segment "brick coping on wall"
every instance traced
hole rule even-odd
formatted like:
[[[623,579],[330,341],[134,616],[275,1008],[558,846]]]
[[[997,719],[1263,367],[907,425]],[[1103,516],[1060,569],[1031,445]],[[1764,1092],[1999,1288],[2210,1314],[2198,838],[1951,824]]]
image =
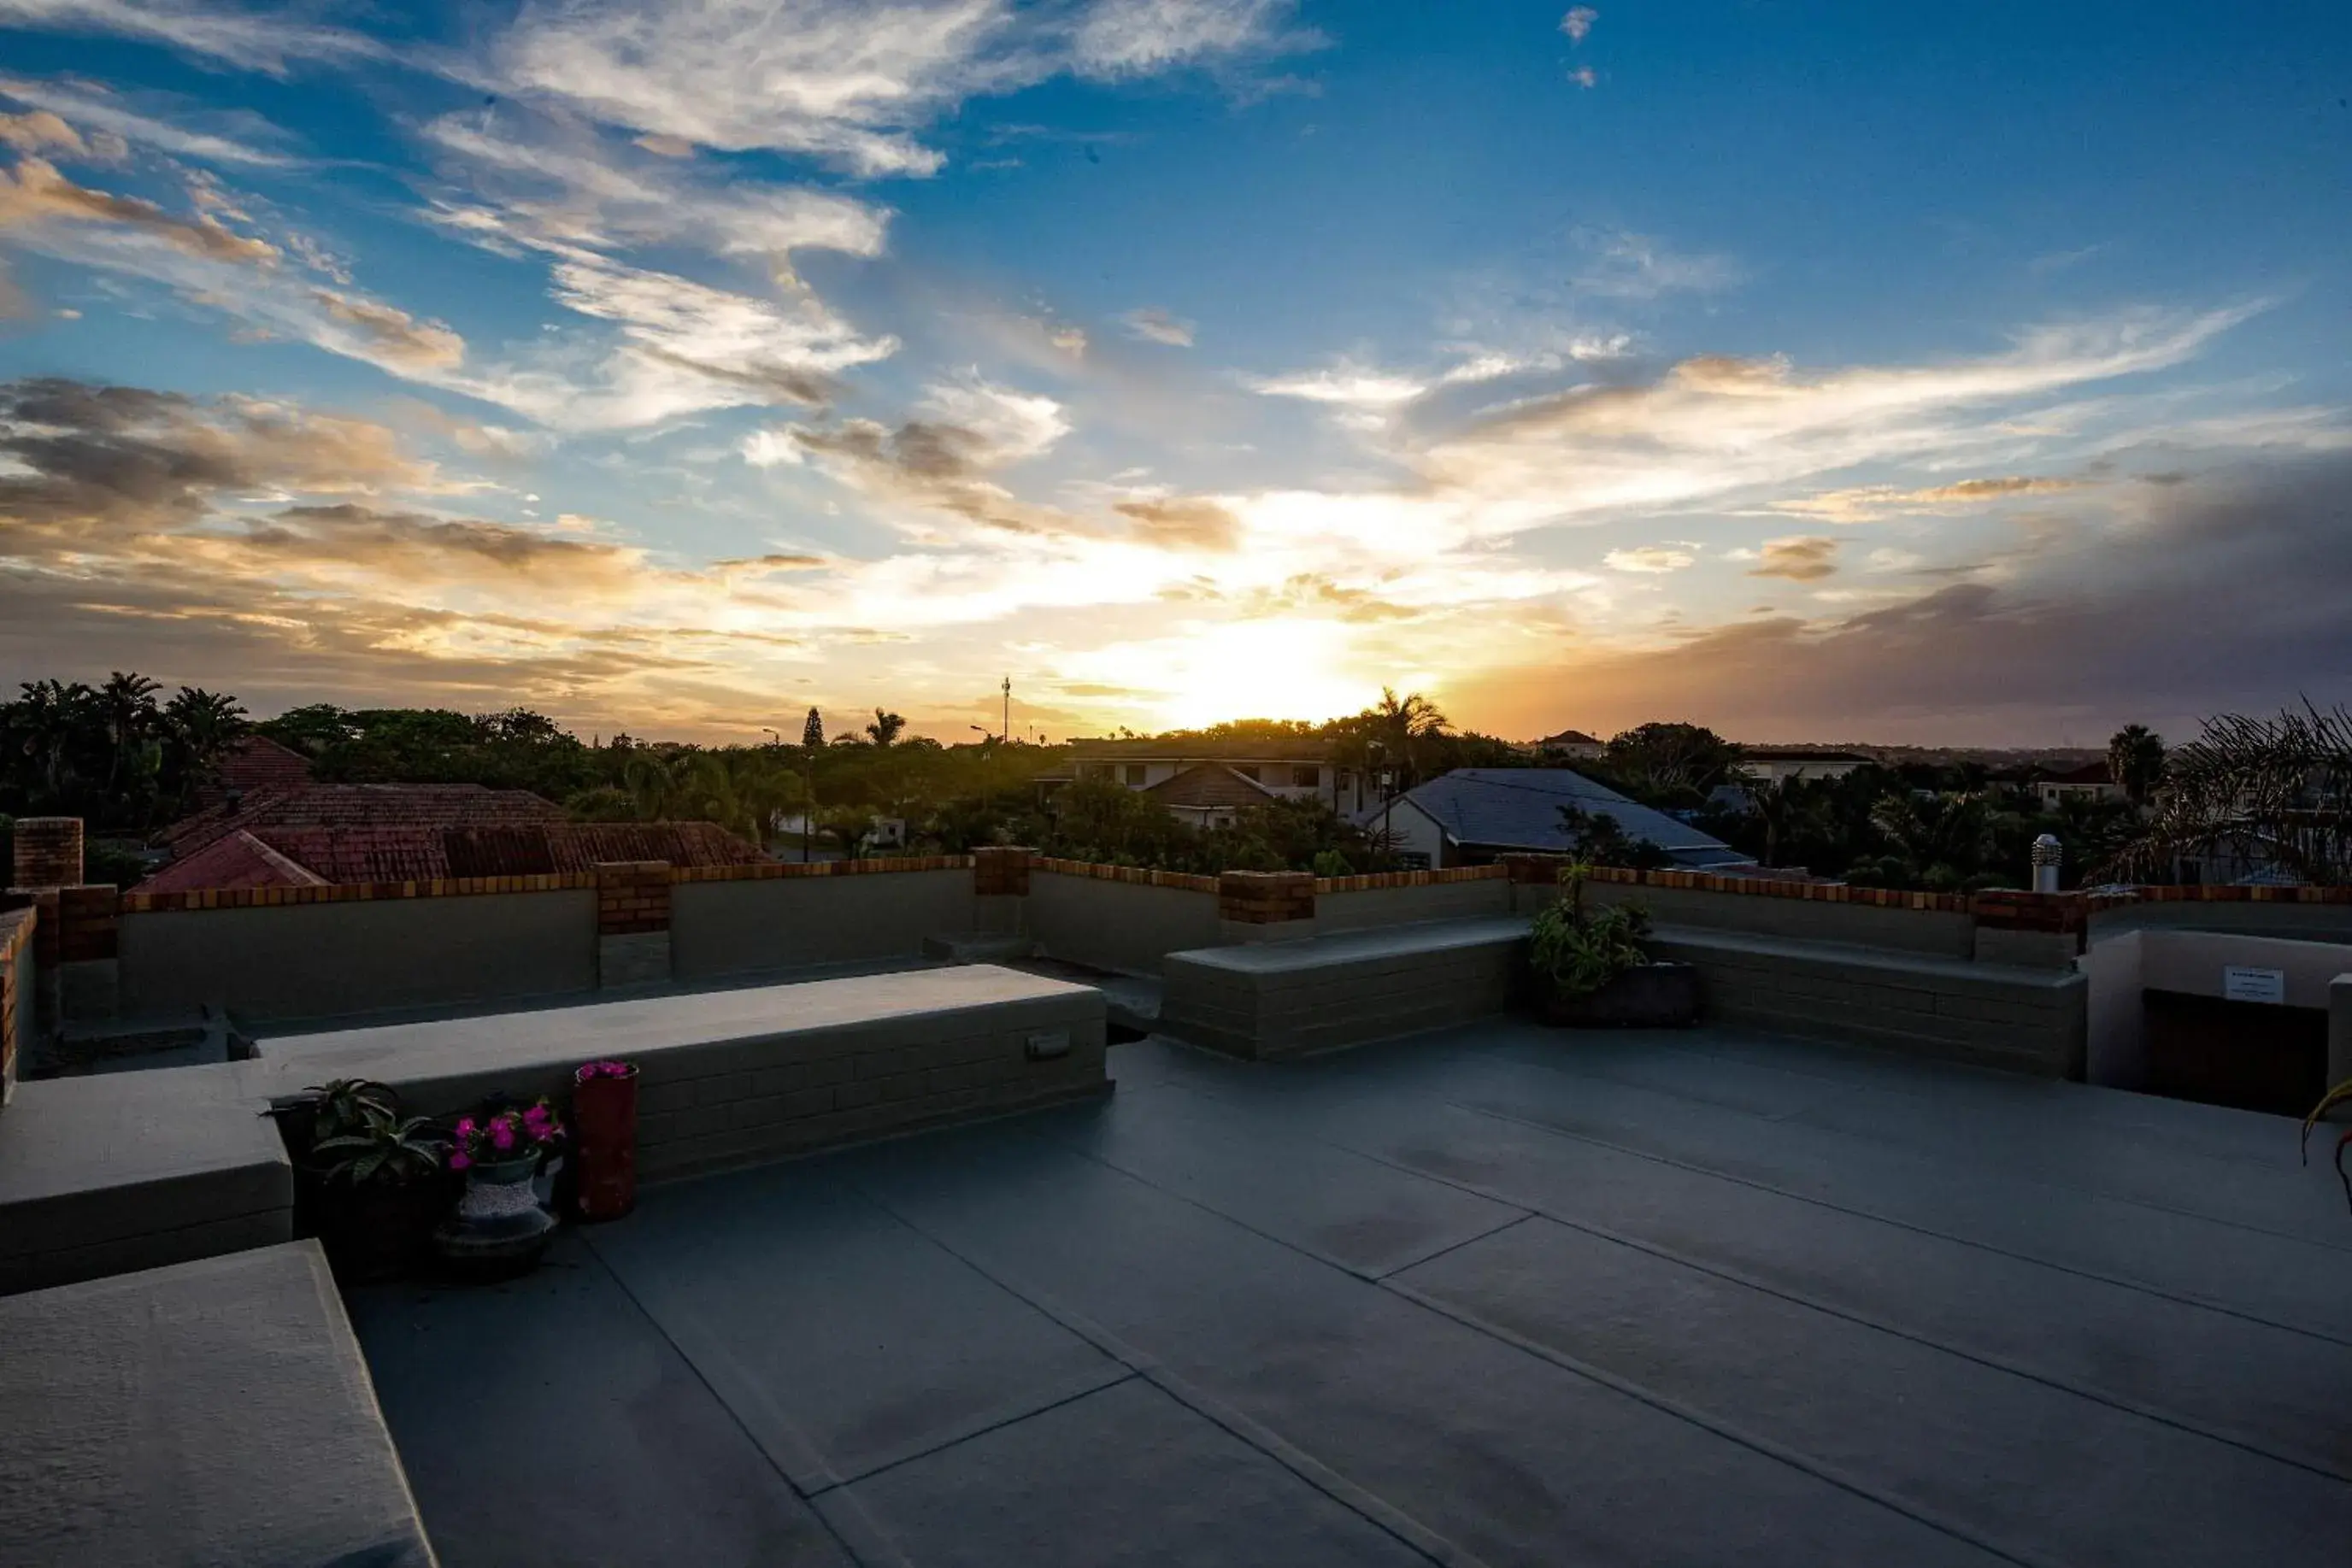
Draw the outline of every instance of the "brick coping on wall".
[[[301,886],[122,894],[120,907],[124,914],[153,913],[504,894],[596,890],[599,878],[592,872]],[[728,866],[668,868],[671,883],[787,879],[967,869],[973,863],[969,854],[837,862],[764,862]]]
[[[2008,890],[1973,894],[1928,893],[1717,873],[1599,867],[1591,873],[1596,883],[2015,919],[2063,912],[2077,916],[2141,903],[2265,903],[2352,904],[2352,886],[2141,886],[2112,892],[2042,894]],[[127,914],[596,889],[593,872],[308,886],[122,894],[120,908]],[[966,854],[846,861],[669,868],[672,883],[833,877],[971,869],[975,857]],[[1490,880],[1548,883],[1555,875],[1559,858],[1529,855],[1490,865],[1312,879],[1316,896]],[[1219,877],[1034,856],[1025,863],[1034,872],[1204,894],[1219,892]]]

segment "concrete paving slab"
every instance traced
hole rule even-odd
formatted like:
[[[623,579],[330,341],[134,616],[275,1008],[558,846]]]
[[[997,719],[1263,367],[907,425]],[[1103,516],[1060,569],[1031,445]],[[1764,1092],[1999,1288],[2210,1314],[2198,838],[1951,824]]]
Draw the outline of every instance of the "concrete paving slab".
[[[848,1490],[890,1541],[914,1563],[976,1568],[1112,1568],[1116,1565],[1204,1564],[1276,1568],[1427,1563],[1429,1558],[1139,1377],[860,1481]],[[834,1494],[818,1506],[838,1509],[845,1494]]]
[[[980,1143],[949,1136],[927,1150],[906,1145],[843,1157],[855,1180],[1001,1280],[1087,1322],[1315,1458],[1456,1548],[1487,1562],[1696,1563],[1982,1563],[1994,1560],[1969,1543],[1832,1481],[1448,1319],[1033,1135]]]
[[[716,1568],[834,1568],[855,1562],[829,1529],[766,1460],[698,1375],[577,1238],[567,1233],[538,1273],[495,1288],[372,1287],[352,1292],[352,1312],[443,1568],[574,1568],[586,1563],[693,1563]]]
[[[1162,1096],[1131,1109],[1113,1103],[1099,1115],[1043,1122],[1096,1159],[1352,1271],[1376,1278],[1524,1218],[1528,1210],[1466,1193],[1333,1146],[1266,1136],[1262,1124],[1236,1124],[1228,1105]]]
[[[1557,1071],[1529,1069],[1507,1079],[1465,1078],[1456,1103],[1991,1249],[2138,1285],[2343,1343],[2352,1343],[2342,1309],[2347,1272],[2342,1250],[2016,1175],[1994,1161],[1977,1164],[1915,1153],[1874,1139],[1748,1115],[1684,1097]]]
[[[2341,1392],[2352,1386],[2352,1347],[1771,1192],[1458,1108],[1412,1109],[1409,1114],[1337,1113],[1319,1122],[1317,1133],[1372,1155],[1466,1186],[1792,1298],[2352,1480],[2352,1417]]]
[[[91,1564],[236,1565],[240,1568],[431,1568],[434,1562],[323,1257],[312,1243],[290,1243],[0,1300],[0,1561],[15,1568],[91,1568]]]
[[[1127,1368],[814,1168],[778,1167],[650,1190],[633,1217],[591,1233],[595,1251],[798,1488],[813,1493],[1076,1396],[1127,1376]]]
[[[1962,1140],[1890,1141],[1802,1123],[1796,1111],[1897,1080],[1800,1048],[1700,1030],[1647,1059],[1626,1038],[1563,1066],[1534,1047],[1542,1032],[1503,1022],[1274,1066],[1146,1040],[1112,1052],[1115,1102],[867,1146],[786,1167],[653,1190],[635,1218],[593,1232],[581,1257],[610,1253],[613,1289],[644,1292],[643,1322],[728,1416],[733,1438],[683,1463],[791,1481],[856,1562],[1182,1562],[1370,1560],[1396,1542],[1459,1563],[2135,1563],[2327,1560],[2352,1493],[2344,1402],[2352,1260],[2343,1251],[2084,1190],[2054,1168],[2024,1179]],[[479,1433],[445,1422],[428,1505],[495,1515],[507,1493]],[[563,1406],[581,1465],[639,1464],[657,1495],[663,1463],[591,1405]],[[617,1529],[599,1562],[669,1562],[659,1540]],[[2102,1102],[2081,1102],[2086,1143],[2129,1130]],[[2065,1115],[2061,1100],[2017,1103],[2029,1122]],[[1998,1096],[1954,1096],[1990,1117]],[[707,1559],[743,1560],[730,1536]],[[413,1358],[428,1393],[439,1364]]]
[[[2248,1541],[2258,1536],[2276,1559],[2312,1562],[2339,1548],[2352,1508],[2352,1483],[2278,1463],[2245,1450],[1538,1218],[1403,1272],[1398,1282],[1466,1309],[1476,1316],[1821,1459],[1885,1492],[1961,1522],[2018,1555],[2117,1567],[2243,1563]]]

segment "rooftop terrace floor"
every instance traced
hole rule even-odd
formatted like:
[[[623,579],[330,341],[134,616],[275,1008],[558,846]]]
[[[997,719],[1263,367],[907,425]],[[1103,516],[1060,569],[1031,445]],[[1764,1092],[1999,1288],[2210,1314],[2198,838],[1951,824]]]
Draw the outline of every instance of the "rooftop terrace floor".
[[[1288,1065],[1237,1064],[1151,1040],[1114,1050],[1112,1101],[650,1190],[632,1218],[566,1236],[541,1272],[494,1290],[362,1290],[350,1302],[390,1427],[444,1568],[534,1563],[1104,1563],[2147,1564],[2339,1561],[2352,1532],[2352,1224],[2331,1171],[2298,1167],[2291,1121],[1727,1031],[1601,1037],[1501,1022]]]

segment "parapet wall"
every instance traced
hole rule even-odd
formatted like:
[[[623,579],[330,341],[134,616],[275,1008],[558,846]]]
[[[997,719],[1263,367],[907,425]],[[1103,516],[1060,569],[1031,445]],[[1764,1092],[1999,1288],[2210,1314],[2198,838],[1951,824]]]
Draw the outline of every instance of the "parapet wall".
[[[349,1019],[398,1011],[458,1009],[673,983],[706,983],[917,957],[926,937],[981,933],[1027,937],[1045,955],[1120,973],[1159,974],[1167,954],[1447,920],[1530,915],[1556,896],[1557,858],[1521,855],[1492,866],[1319,879],[1297,873],[1230,873],[1214,877],[1059,861],[1012,847],[961,856],[691,869],[634,862],[588,873],[331,886],[144,894],[72,886],[10,896],[34,906],[35,956],[15,990],[19,1041],[58,1022],[93,1029],[183,1018],[207,1005],[256,1023]],[[1591,875],[1585,897],[1603,904],[1638,898],[1662,926],[1884,950],[1931,959],[2063,969],[2103,934],[2153,927],[2230,930],[2323,941],[2352,940],[2352,888],[2143,889],[2127,895],[1904,893],[1759,876],[1602,869]]]

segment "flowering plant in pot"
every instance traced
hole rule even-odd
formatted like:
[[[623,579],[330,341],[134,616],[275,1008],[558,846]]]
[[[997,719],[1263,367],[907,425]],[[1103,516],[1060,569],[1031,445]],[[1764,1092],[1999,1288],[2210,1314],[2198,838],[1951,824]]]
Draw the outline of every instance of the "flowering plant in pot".
[[[338,1080],[308,1090],[307,1096],[279,1113],[293,1143],[307,1143],[298,1160],[318,1234],[340,1276],[352,1284],[397,1278],[416,1264],[450,1197],[445,1173],[445,1145],[427,1118],[403,1116],[395,1092],[370,1080]]]
[[[535,1264],[555,1225],[554,1218],[540,1204],[534,1183],[543,1159],[562,1145],[565,1130],[551,1102],[544,1098],[524,1107],[497,1106],[460,1117],[454,1125],[450,1168],[465,1173],[466,1187],[454,1215],[435,1235],[443,1260],[456,1271],[487,1277],[519,1272]]]
[[[1529,956],[1540,1011],[1553,1024],[1616,1027],[1664,1027],[1688,1024],[1696,1017],[1696,974],[1687,964],[1654,961],[1642,944],[1651,932],[1646,910],[1633,903],[1587,910],[1581,894],[1591,866],[1579,861],[1562,867],[1558,876],[1564,894],[1537,915],[1530,930]]]

